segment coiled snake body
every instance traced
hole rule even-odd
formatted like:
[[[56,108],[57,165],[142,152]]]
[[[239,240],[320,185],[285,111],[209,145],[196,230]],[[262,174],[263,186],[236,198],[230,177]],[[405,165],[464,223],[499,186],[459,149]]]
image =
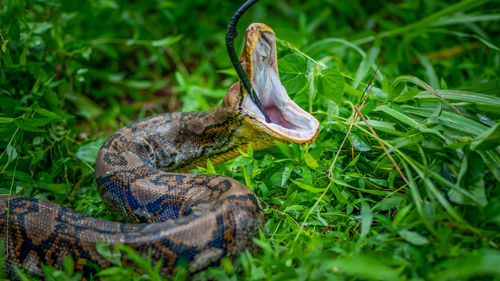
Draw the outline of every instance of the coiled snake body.
[[[222,256],[235,256],[250,245],[262,221],[258,200],[251,190],[233,179],[220,176],[168,172],[188,169],[205,164],[208,157],[215,164],[239,155],[238,148],[245,149],[249,143],[257,150],[272,146],[274,141],[311,142],[316,136],[319,126],[317,120],[292,102],[280,82],[277,70],[275,39],[273,31],[264,24],[252,24],[247,30],[245,47],[240,60],[272,122],[266,121],[239,82],[231,85],[220,107],[204,112],[162,114],[139,121],[121,129],[107,140],[99,153],[96,164],[96,179],[99,192],[105,204],[131,224],[106,221],[94,218],[45,201],[24,197],[0,196],[0,235],[8,254],[3,266],[9,272],[14,272],[16,267],[34,274],[42,274],[41,263],[61,267],[67,255],[74,257],[76,270],[85,269],[89,260],[103,267],[111,266],[109,262],[96,251],[96,241],[129,246],[145,257],[149,250],[154,261],[162,260],[161,271],[167,275],[177,265],[184,261],[190,272],[195,272],[218,261]]]

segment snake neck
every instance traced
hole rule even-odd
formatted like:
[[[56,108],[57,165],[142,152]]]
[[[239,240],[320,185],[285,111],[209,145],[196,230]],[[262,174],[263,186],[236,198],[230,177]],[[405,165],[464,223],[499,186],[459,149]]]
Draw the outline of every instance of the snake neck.
[[[247,152],[249,143],[255,151],[267,148],[274,145],[274,139],[270,136],[266,136],[259,132],[257,127],[253,120],[242,114],[237,110],[229,110],[226,106],[222,105],[211,110],[195,113],[180,129],[179,140],[177,148],[183,151],[193,151],[193,157],[178,164],[175,168],[168,169],[174,171],[183,171],[198,167],[206,167],[207,159],[210,159],[211,163],[215,165],[231,159],[239,155],[241,150]]]
[[[160,170],[178,172],[200,167],[206,167],[207,158],[215,165],[233,158],[240,154],[239,149],[246,151],[249,143],[256,150],[263,149],[274,145],[275,138],[271,135],[263,134],[259,129],[258,123],[252,118],[246,115],[239,109],[239,102],[223,102],[220,106],[208,111],[184,113],[172,113],[162,114],[141,120],[121,129],[106,141],[98,155],[96,163],[96,177],[100,178],[111,172],[120,170],[133,164],[132,166],[151,165]]]

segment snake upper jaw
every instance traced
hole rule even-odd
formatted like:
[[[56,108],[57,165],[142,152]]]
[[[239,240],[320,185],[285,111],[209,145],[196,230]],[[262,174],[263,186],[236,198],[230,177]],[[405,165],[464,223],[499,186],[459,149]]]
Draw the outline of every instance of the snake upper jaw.
[[[249,119],[260,131],[264,130],[267,134],[272,136],[275,140],[282,141],[290,141],[296,143],[309,143],[313,141],[319,132],[319,123],[316,118],[298,106],[288,95],[280,80],[277,67],[277,60],[275,35],[272,29],[266,25],[261,23],[254,23],[249,26],[246,33],[246,41],[243,53],[240,60],[251,82],[253,87],[270,119],[271,122],[266,122],[264,116],[243,88],[242,91],[246,94],[243,98],[241,109]]]

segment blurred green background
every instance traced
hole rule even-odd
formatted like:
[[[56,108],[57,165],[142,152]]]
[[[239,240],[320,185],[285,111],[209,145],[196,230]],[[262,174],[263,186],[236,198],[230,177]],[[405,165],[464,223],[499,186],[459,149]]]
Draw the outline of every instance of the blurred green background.
[[[279,66],[283,82],[289,93],[302,107],[311,111],[323,124],[317,142],[309,146],[286,146],[244,155],[231,163],[199,170],[231,176],[250,186],[262,201],[267,220],[266,235],[256,240],[261,250],[253,255],[245,255],[234,264],[225,260],[220,267],[203,272],[199,278],[210,276],[220,280],[248,279],[317,280],[371,279],[386,280],[499,279],[500,167],[499,145],[500,91],[500,6],[498,1],[297,1],[262,0],[243,16],[238,26],[241,35],[236,39],[237,53],[241,51],[244,30],[251,22],[262,22],[274,29],[278,38]],[[0,0],[0,193],[24,195],[51,200],[97,217],[115,219],[102,204],[96,192],[93,177],[95,157],[104,140],[119,128],[144,117],[164,112],[205,110],[217,105],[227,89],[237,78],[227,56],[224,39],[227,23],[242,1],[114,1]],[[349,130],[354,114],[352,105],[359,105],[364,90],[378,66],[374,86],[362,111],[380,134],[380,138],[373,136],[361,122]],[[407,186],[386,157],[377,140],[385,141],[411,184]],[[153,278],[156,273],[142,267],[142,274],[125,268],[109,278]],[[422,80],[461,110],[461,116],[447,103],[438,101]],[[64,280],[74,273],[47,270],[47,279]],[[175,278],[183,279],[181,270]]]
[[[224,45],[224,35],[228,20],[241,3],[237,1],[143,1],[137,2],[101,1],[2,1],[1,29],[3,38],[2,63],[2,89],[11,93],[29,93],[37,82],[38,95],[52,110],[71,105],[71,112],[85,118],[104,118],[104,124],[119,117],[121,111],[126,114],[148,110],[159,112],[182,109],[189,110],[206,109],[225,93],[214,88],[225,88],[234,81],[234,76],[229,76],[223,71],[231,68]],[[314,58],[332,57],[332,62],[348,73],[356,73],[362,58],[355,50],[328,38],[342,38],[352,43],[365,42],[358,45],[367,53],[373,45],[379,50],[373,60],[382,66],[387,79],[410,73],[427,81],[434,87],[439,87],[441,79],[453,88],[483,82],[498,75],[497,53],[485,48],[477,36],[498,44],[498,17],[486,20],[479,18],[460,21],[461,13],[469,9],[487,11],[494,14],[498,6],[484,1],[470,1],[453,11],[428,23],[418,24],[421,19],[447,9],[451,4],[445,1],[360,2],[323,1],[262,1],[244,16],[238,26],[241,34],[250,22],[264,22],[274,29],[280,39],[291,43]],[[397,34],[378,39],[376,37],[412,24],[416,26]],[[432,60],[425,56],[432,54],[440,59]],[[241,36],[236,41],[242,43]]]

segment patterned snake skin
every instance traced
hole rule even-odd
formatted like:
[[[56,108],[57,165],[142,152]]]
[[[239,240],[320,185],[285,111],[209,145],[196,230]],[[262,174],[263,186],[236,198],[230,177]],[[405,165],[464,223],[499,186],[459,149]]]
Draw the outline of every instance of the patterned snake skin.
[[[16,267],[33,274],[42,275],[41,263],[61,268],[65,257],[73,256],[76,270],[90,271],[89,261],[105,268],[112,264],[98,253],[95,246],[96,242],[104,241],[111,245],[122,244],[134,249],[141,255],[147,257],[149,250],[153,261],[162,260],[161,272],[167,276],[177,264],[185,264],[190,272],[196,272],[219,261],[222,256],[235,257],[249,246],[262,222],[262,216],[257,198],[250,189],[234,180],[223,176],[177,173],[168,171],[184,171],[197,166],[204,166],[208,157],[215,164],[225,161],[238,155],[238,148],[245,149],[249,143],[256,149],[262,149],[273,145],[274,141],[311,142],[318,132],[318,123],[316,119],[296,106],[289,98],[271,93],[285,89],[280,85],[275,90],[277,70],[274,32],[264,24],[252,24],[247,30],[245,47],[241,60],[247,74],[253,81],[255,88],[268,94],[261,97],[267,107],[274,124],[266,124],[254,109],[247,95],[238,82],[231,86],[220,106],[208,111],[189,113],[175,113],[163,114],[141,120],[121,129],[109,138],[100,150],[96,164],[96,180],[99,193],[106,206],[129,223],[112,222],[94,218],[51,203],[32,198],[12,196],[0,196],[0,237],[7,252],[4,268],[12,275]],[[302,131],[307,132],[305,137],[301,137]],[[265,82],[257,83],[256,77]],[[286,109],[292,113],[279,112]],[[290,125],[296,121],[299,125]]]

